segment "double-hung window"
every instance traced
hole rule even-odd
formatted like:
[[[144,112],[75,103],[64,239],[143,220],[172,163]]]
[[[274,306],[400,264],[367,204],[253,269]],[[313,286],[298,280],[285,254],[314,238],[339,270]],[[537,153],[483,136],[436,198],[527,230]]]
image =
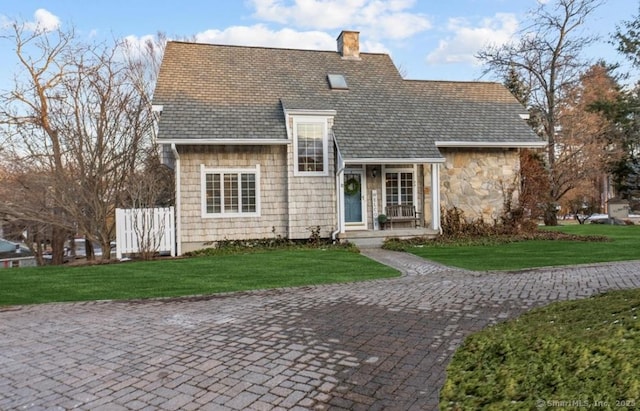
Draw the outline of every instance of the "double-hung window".
[[[251,169],[208,169],[201,165],[202,193],[202,216],[207,217],[227,217],[260,216],[260,178],[259,165]]]
[[[385,173],[385,191],[386,205],[397,205],[399,204],[414,205],[414,173],[410,170],[387,170]]]
[[[298,117],[294,119],[294,157],[295,175],[315,175],[324,176],[328,175],[328,153],[327,122],[326,118],[302,117]]]

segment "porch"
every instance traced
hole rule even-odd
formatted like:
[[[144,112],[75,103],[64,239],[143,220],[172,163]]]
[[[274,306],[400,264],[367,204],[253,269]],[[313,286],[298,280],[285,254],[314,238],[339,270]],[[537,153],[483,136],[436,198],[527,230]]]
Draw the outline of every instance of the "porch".
[[[405,228],[378,230],[368,230],[346,231],[338,235],[338,239],[341,241],[348,241],[354,244],[360,248],[380,247],[383,243],[385,239],[392,238],[398,238],[403,239],[421,237],[435,238],[439,233],[438,231],[425,227],[420,227],[416,228]]]
[[[380,163],[367,163],[347,162],[337,175],[338,222],[340,227],[335,234],[339,240],[352,242],[359,246],[380,246],[386,238],[436,237],[440,231],[439,162],[419,163],[412,160],[387,160]],[[379,218],[383,214],[386,218],[386,223],[381,224]]]

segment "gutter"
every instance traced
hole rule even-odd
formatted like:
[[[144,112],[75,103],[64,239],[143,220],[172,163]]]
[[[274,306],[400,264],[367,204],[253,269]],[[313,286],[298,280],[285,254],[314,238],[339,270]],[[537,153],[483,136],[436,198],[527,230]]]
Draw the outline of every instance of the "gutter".
[[[445,157],[434,158],[430,158],[426,157],[422,158],[394,158],[372,157],[370,158],[358,158],[348,159],[343,161],[344,164],[404,164],[429,163],[445,163]]]
[[[437,148],[453,148],[457,147],[480,148],[541,148],[547,145],[547,141],[516,142],[513,141],[509,142],[489,142],[485,141],[481,142],[463,141],[434,141]]]
[[[343,206],[344,202],[343,195],[342,183],[344,172],[344,167],[341,167],[336,175],[336,193],[338,216],[338,222],[336,230],[331,233],[332,242],[336,244],[337,238],[337,234],[341,233],[342,229],[343,213],[344,213]]]
[[[341,233],[343,228],[343,216],[344,212],[343,208],[344,204],[344,197],[343,199],[344,192],[342,184],[344,178],[345,162],[340,153],[339,149],[335,140],[335,136],[332,131],[331,133],[333,137],[336,148],[337,155],[338,169],[336,175],[336,196],[338,216],[338,222],[336,230],[331,233],[332,242],[336,244],[337,238],[336,239],[337,234]]]
[[[181,176],[180,169],[180,156],[177,150],[175,143],[171,144],[171,149],[175,159],[174,182],[175,189],[175,193],[176,223],[175,232],[176,248],[176,256],[182,256],[181,243],[181,187],[180,180]]]
[[[284,145],[291,144],[293,140],[287,139],[274,139],[242,138],[180,138],[178,139],[165,139],[157,141],[161,144],[182,145]]]

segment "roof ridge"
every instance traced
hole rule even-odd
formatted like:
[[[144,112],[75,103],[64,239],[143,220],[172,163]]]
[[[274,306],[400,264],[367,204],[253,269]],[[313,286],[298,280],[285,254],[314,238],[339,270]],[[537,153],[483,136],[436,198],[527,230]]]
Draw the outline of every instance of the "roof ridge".
[[[189,45],[200,46],[225,47],[234,48],[259,49],[270,50],[300,51],[304,52],[323,53],[330,53],[339,54],[339,52],[335,50],[329,50],[307,49],[287,47],[264,46],[244,45],[230,44],[208,43],[194,41],[176,40],[169,40],[166,44],[172,43]],[[371,55],[378,55],[389,56],[389,53],[375,52],[360,52],[360,54]]]
[[[410,82],[433,83],[456,84],[466,84],[489,85],[504,85],[496,81],[488,81],[466,80],[441,80],[419,79],[404,79],[405,81]]]

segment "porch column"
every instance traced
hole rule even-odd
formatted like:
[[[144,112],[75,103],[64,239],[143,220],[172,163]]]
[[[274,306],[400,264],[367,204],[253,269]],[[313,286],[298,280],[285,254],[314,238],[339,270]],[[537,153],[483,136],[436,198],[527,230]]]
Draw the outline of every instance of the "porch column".
[[[440,223],[441,219],[440,212],[440,187],[439,164],[437,163],[431,163],[431,196],[432,216],[432,220],[431,227],[433,230],[440,231]]]
[[[344,166],[339,170],[337,178],[337,182],[338,220],[338,227],[340,234],[345,234],[345,222],[344,199]]]

